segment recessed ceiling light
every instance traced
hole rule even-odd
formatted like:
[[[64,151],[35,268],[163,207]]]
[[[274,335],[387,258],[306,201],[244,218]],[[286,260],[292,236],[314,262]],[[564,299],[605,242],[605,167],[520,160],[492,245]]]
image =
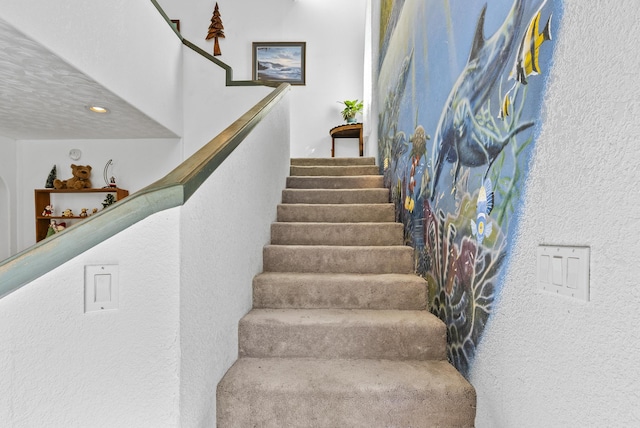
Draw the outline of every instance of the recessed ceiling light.
[[[107,108],[95,105],[91,105],[93,106],[87,106],[88,110],[93,111],[91,112],[103,114],[109,113],[109,111]]]

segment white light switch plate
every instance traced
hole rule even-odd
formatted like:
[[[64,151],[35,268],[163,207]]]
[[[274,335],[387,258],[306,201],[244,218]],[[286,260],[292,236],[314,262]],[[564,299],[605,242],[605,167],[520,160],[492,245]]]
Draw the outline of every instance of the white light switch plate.
[[[118,272],[118,265],[87,265],[85,268],[85,313],[89,312],[116,309],[118,308],[119,295]]]
[[[589,279],[590,247],[550,246],[539,246],[537,250],[537,287],[542,290],[586,301],[590,301]]]

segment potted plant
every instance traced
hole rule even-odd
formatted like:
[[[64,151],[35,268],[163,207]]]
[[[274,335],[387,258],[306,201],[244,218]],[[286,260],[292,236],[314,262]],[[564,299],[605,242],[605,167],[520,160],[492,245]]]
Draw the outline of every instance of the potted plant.
[[[356,114],[362,112],[363,108],[363,102],[357,100],[346,100],[338,103],[344,104],[345,108],[341,112],[343,119],[348,123],[356,123]]]

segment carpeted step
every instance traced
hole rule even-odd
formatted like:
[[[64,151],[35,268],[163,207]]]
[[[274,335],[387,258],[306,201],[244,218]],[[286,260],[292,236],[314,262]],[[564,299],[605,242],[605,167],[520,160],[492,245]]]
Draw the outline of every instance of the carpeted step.
[[[313,358],[372,359],[401,360],[431,360],[446,359],[446,328],[443,322],[428,311],[370,310],[346,309],[253,309],[240,320],[238,333],[240,357],[279,358]]]
[[[314,222],[337,223],[352,222],[350,223],[371,222],[394,222],[395,218],[395,208],[393,204],[389,203],[385,204],[281,204],[277,206],[277,222]]]
[[[351,176],[372,175],[376,175],[380,172],[376,165],[347,165],[343,166],[290,166],[290,176]]]
[[[280,222],[271,224],[271,244],[278,245],[327,245],[350,246],[380,246],[403,245],[403,225],[399,223],[389,222],[333,223],[311,222]]]
[[[334,274],[290,273],[266,272],[256,276],[253,281],[253,308],[288,309],[300,308],[305,309],[385,309],[408,310],[425,310],[427,303],[427,284],[424,279],[415,275],[399,274],[368,275],[362,274]]]
[[[385,188],[370,188],[368,189],[285,189],[282,193],[282,203],[324,204],[356,204],[361,203],[365,204],[378,203],[389,203],[389,190]]]
[[[367,176],[337,177],[286,177],[286,188],[307,189],[350,189],[373,188],[383,188],[383,177],[378,175],[371,175]]]
[[[367,273],[374,274],[397,273],[405,274],[413,273],[413,248],[406,246],[322,246],[280,245],[266,245],[263,251],[263,268],[265,272],[352,273]]]
[[[294,166],[332,166],[355,165],[375,165],[375,157],[350,157],[346,158],[292,158],[289,163]]]
[[[447,361],[390,361],[366,360],[277,359],[240,358],[229,370],[217,387],[217,427],[234,428],[256,427],[269,428],[296,427],[474,427],[476,396],[473,388]]]

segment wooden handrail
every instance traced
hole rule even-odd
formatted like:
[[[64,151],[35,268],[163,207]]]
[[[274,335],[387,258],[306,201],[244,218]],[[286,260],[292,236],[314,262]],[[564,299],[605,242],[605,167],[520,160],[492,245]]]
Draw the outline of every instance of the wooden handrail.
[[[276,82],[251,80],[233,80],[233,71],[231,67],[217,58],[202,49],[182,36],[175,26],[173,26],[170,19],[156,0],[151,0],[151,1],[158,11],[175,33],[184,45],[201,55],[203,57],[217,65],[225,70],[225,82],[226,86],[262,86],[277,87],[278,83]]]

